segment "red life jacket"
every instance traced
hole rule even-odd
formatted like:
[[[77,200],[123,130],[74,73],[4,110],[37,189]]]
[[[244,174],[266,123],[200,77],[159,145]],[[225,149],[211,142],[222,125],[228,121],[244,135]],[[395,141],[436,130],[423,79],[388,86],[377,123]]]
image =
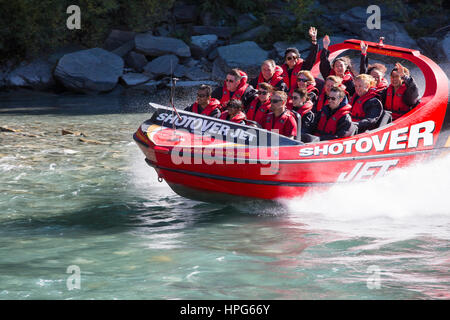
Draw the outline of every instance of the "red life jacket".
[[[268,82],[271,86],[276,86],[282,79],[283,81],[282,73],[283,75],[283,70],[280,66],[276,65],[274,74],[270,80],[265,80],[262,74],[262,72],[260,72],[257,82],[257,84],[264,82]]]
[[[321,111],[323,107],[324,106],[328,104],[328,99],[325,94],[325,89],[323,89],[317,100],[316,109],[316,111],[317,113],[321,112]]]
[[[259,107],[257,107],[259,100],[257,96],[256,98],[254,98],[249,107],[246,113],[247,117],[247,119],[255,121],[260,124],[262,125],[264,119],[266,115],[270,110],[270,99],[269,99],[265,102],[261,103]]]
[[[317,96],[319,95],[319,91],[314,85],[310,84],[309,84],[306,89],[307,90],[307,94],[308,93],[314,92]]]
[[[231,98],[230,93],[227,89],[226,83],[226,79],[224,82],[222,92],[222,97],[220,100],[222,108],[226,108],[226,104],[232,99],[234,99],[241,100],[243,95],[244,95],[245,91],[249,85],[247,82],[248,78],[247,74],[244,72],[240,70],[241,79],[239,85]]]
[[[271,131],[277,129],[280,135],[290,136],[293,133],[287,131],[292,128],[290,128],[286,125],[287,123],[292,121],[291,118],[293,119],[293,123],[295,123],[295,133],[292,135],[296,136],[297,128],[297,123],[295,117],[290,111],[286,109],[281,116],[280,116],[275,121],[275,116],[273,112],[267,114],[266,119],[264,123],[264,129]]]
[[[220,108],[220,101],[214,98],[212,98],[211,97],[210,102],[207,107],[206,106],[200,114],[208,116],[212,113],[215,109]],[[199,113],[199,109],[198,102],[195,102],[192,108],[192,112],[197,113]]]
[[[353,74],[349,71],[347,69],[347,72],[346,70],[342,79],[342,84],[345,85],[349,82],[352,82],[353,80]],[[336,75],[335,71],[332,68],[329,75]],[[348,85],[347,86],[348,88]]]
[[[375,89],[376,89],[377,93],[383,90],[389,86],[388,81],[384,78],[382,78],[380,82],[377,85]]]
[[[393,120],[395,120],[404,114],[410,111],[410,107],[406,104],[405,104],[403,100],[403,96],[407,88],[404,82],[396,91],[394,95],[393,90],[394,92],[392,84],[388,88],[386,94],[386,99],[384,108],[387,110],[392,112],[392,116]]]
[[[288,87],[290,91],[287,93],[291,96],[293,92],[296,87],[297,78],[298,76],[298,72],[302,70],[301,69],[303,64],[303,60],[299,59],[294,67],[290,77],[289,78],[288,67],[286,63],[285,62],[282,66],[283,72],[282,76],[284,81]]]
[[[229,119],[228,118],[229,116],[228,109],[221,114],[220,119],[227,120],[232,122],[239,123],[239,124],[246,120],[246,114],[241,111],[238,112],[233,118]]]
[[[328,119],[326,114],[322,110],[321,114],[316,131],[316,135],[329,134],[336,134],[337,126],[339,120],[344,116],[350,113],[352,108],[351,104],[347,104],[336,111],[337,112]]]
[[[313,103],[309,100],[308,100],[301,106],[297,108],[294,111],[298,112],[302,117],[307,113],[312,110],[313,106]]]
[[[351,116],[353,121],[358,122],[363,119],[364,119],[366,115],[363,108],[364,103],[368,100],[372,98],[377,96],[377,93],[373,90],[369,90],[368,92],[361,97],[359,97],[356,93],[353,95],[351,105],[352,105]]]

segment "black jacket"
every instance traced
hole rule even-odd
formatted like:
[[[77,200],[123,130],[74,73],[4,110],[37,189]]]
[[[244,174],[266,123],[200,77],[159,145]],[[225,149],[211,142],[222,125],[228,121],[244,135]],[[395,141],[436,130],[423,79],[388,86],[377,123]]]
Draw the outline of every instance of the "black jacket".
[[[327,49],[323,49],[321,52],[320,59],[320,71],[325,81],[328,76],[329,76],[332,69],[331,64],[328,58],[330,53]],[[353,80],[349,80],[351,81],[346,81],[342,83],[346,86],[346,90],[349,94],[349,96],[354,96],[352,95],[356,92],[355,91]]]
[[[221,113],[219,109],[220,108],[217,108],[213,110],[209,116],[211,117],[218,118],[220,117]],[[185,108],[184,110],[186,111],[193,112],[193,108],[194,104],[193,104],[190,106]],[[201,108],[199,105],[199,109]]]
[[[383,107],[381,102],[378,98],[374,97],[366,101],[363,105],[363,109],[366,117],[358,122],[355,122],[355,124],[358,128],[358,133],[360,133],[376,128],[379,119],[382,113]],[[355,101],[360,97],[355,94],[355,99],[351,101]]]

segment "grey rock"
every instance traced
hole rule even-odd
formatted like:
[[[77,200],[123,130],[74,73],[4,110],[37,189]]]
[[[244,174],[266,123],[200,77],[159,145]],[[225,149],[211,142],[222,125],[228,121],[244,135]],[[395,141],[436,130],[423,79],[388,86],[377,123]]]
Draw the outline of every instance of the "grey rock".
[[[75,91],[86,92],[100,92],[109,91],[115,87],[120,77],[123,73],[124,62],[122,58],[112,53],[100,48],[95,48],[84,50],[64,55],[59,61],[54,72],[54,76],[67,88]]]
[[[443,52],[445,61],[448,62],[450,61],[450,32],[448,33],[447,33],[444,39],[440,42],[439,41],[439,46]]]
[[[176,88],[195,88],[203,84],[209,85],[212,86],[216,86],[218,85],[217,82],[213,81],[178,81],[176,84]],[[167,87],[169,87],[170,89],[171,85],[170,83],[171,82],[167,83]]]
[[[195,22],[198,14],[196,5],[187,5],[182,3],[178,3],[174,5],[173,12],[175,18],[177,22]]]
[[[305,40],[301,40],[295,43],[291,43],[283,41],[276,42],[272,45],[276,51],[279,58],[284,58],[284,54],[286,49],[290,47],[293,47],[298,49],[300,53],[307,51],[308,51],[312,43]]]
[[[190,45],[192,56],[197,57],[206,57],[212,49],[216,46],[218,38],[217,35],[213,34],[208,34],[210,35],[206,35],[192,36],[191,39],[191,47]]]
[[[362,7],[355,7],[351,9],[342,13],[339,17],[338,21],[341,26],[345,29],[349,31],[358,33],[358,30],[360,30],[366,26],[367,20],[369,16],[366,12],[368,8]]]
[[[221,38],[225,39],[230,37],[233,31],[231,27],[227,27],[221,26],[223,27],[215,26],[193,26],[192,31],[194,34],[199,35],[214,34]]]
[[[136,37],[136,32],[128,31],[116,30],[112,30],[109,35],[105,41],[103,48],[109,51],[111,51],[134,39],[135,35]]]
[[[151,77],[156,77],[164,75],[172,75],[176,69],[179,61],[178,57],[174,55],[165,55],[156,58],[147,64],[144,68],[144,73]]]
[[[237,21],[237,25],[238,29],[243,30],[247,30],[251,28],[257,21],[257,19],[254,15],[250,13],[245,13],[247,14],[242,14],[238,17]]]
[[[445,36],[449,31],[450,33],[450,25],[449,25],[439,28],[432,33],[431,36],[436,37],[445,37]]]
[[[269,33],[271,30],[270,28],[264,25],[261,25],[245,32],[240,34],[233,37],[231,43],[236,43],[249,40],[253,40],[258,37],[265,34]]]
[[[434,37],[422,37],[417,40],[417,42],[421,49],[423,54],[435,60],[441,61],[442,60],[446,59],[445,51],[438,38]]]
[[[125,59],[125,63],[129,66],[135,70],[139,72],[142,72],[144,67],[146,66],[148,62],[145,56],[142,54],[132,51],[126,55]]]
[[[187,69],[184,65],[178,64],[175,69],[174,74],[175,77],[180,78],[185,76]]]
[[[166,37],[170,34],[170,30],[168,30],[167,26],[158,26],[156,29],[157,32],[159,36]]]
[[[44,90],[52,87],[55,83],[52,73],[53,71],[53,65],[46,61],[39,59],[28,63],[23,63],[18,67],[13,70],[8,74],[6,76],[4,80],[6,85],[10,87],[24,87],[31,88],[39,90]]]
[[[121,57],[123,57],[129,53],[130,51],[134,49],[135,45],[134,39],[125,43],[119,47],[113,50],[112,49],[112,53],[116,54]]]
[[[208,59],[212,61],[216,59],[218,55],[218,51],[217,48],[215,48],[209,53],[208,58]]]
[[[189,79],[194,81],[203,80],[207,80],[211,78],[211,76],[210,74],[205,72],[200,68],[195,66],[188,69],[187,70],[185,76]]]
[[[213,63],[211,75],[212,79],[215,80],[223,81],[224,80],[226,76],[226,72],[222,69],[222,66],[220,62],[220,58],[217,58]]]
[[[148,93],[153,94],[157,92],[158,86],[162,85],[163,82],[161,81],[156,81],[152,80],[147,82],[146,83],[131,87],[129,90],[131,91],[135,91]]]
[[[147,76],[143,74],[139,73],[127,73],[123,75],[122,74],[121,79],[122,83],[127,87],[135,86],[146,82],[150,80],[151,79]]]
[[[135,38],[136,50],[144,54],[154,56],[160,56],[168,54],[172,54],[176,55],[180,57],[190,57],[191,55],[189,47],[181,40],[175,38],[163,37],[157,37],[147,34],[138,34]]]
[[[254,42],[250,41],[246,41],[238,44],[234,44],[218,48],[218,63],[221,64],[222,69],[227,73],[229,69],[236,68],[240,68],[248,73],[252,70],[253,72],[255,68],[259,71],[261,64],[264,60],[268,59],[268,52],[262,49]]]
[[[401,47],[412,49],[418,49],[419,47],[414,39],[412,39],[404,28],[400,23],[387,21],[382,21],[380,30],[376,29],[369,30],[366,26],[361,29],[361,39],[368,41],[378,42],[380,37],[385,37],[384,43]]]

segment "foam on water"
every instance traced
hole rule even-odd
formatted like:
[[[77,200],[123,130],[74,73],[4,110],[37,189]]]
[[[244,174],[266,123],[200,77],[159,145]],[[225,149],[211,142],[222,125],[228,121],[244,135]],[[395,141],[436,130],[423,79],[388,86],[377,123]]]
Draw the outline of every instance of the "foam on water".
[[[448,208],[448,182],[450,178],[450,155],[429,162],[416,164],[407,168],[398,169],[391,172],[383,178],[365,182],[337,185],[323,192],[312,192],[299,199],[288,200],[282,201],[288,208],[292,219],[303,221],[311,226],[335,230],[362,235],[371,235],[408,236],[431,232],[436,236],[448,238],[450,210]]]

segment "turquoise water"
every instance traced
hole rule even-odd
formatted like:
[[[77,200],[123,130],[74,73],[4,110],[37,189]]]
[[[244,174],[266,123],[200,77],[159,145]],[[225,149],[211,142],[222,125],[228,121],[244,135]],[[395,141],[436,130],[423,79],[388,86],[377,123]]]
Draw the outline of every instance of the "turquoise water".
[[[148,114],[138,112],[145,104],[100,96],[88,98],[83,97],[3,99],[0,103],[0,126],[12,128],[18,132],[0,132],[0,299],[450,299],[450,214],[448,198],[449,156],[394,172],[390,176],[370,183],[337,187],[320,194],[311,194],[303,198],[270,204],[256,201],[244,204],[216,205],[192,201],[176,195],[165,183],[158,183],[156,173],[144,163],[142,154],[132,139],[132,134]],[[62,135],[61,129],[84,133]],[[73,268],[80,271],[79,278],[74,278]]]

